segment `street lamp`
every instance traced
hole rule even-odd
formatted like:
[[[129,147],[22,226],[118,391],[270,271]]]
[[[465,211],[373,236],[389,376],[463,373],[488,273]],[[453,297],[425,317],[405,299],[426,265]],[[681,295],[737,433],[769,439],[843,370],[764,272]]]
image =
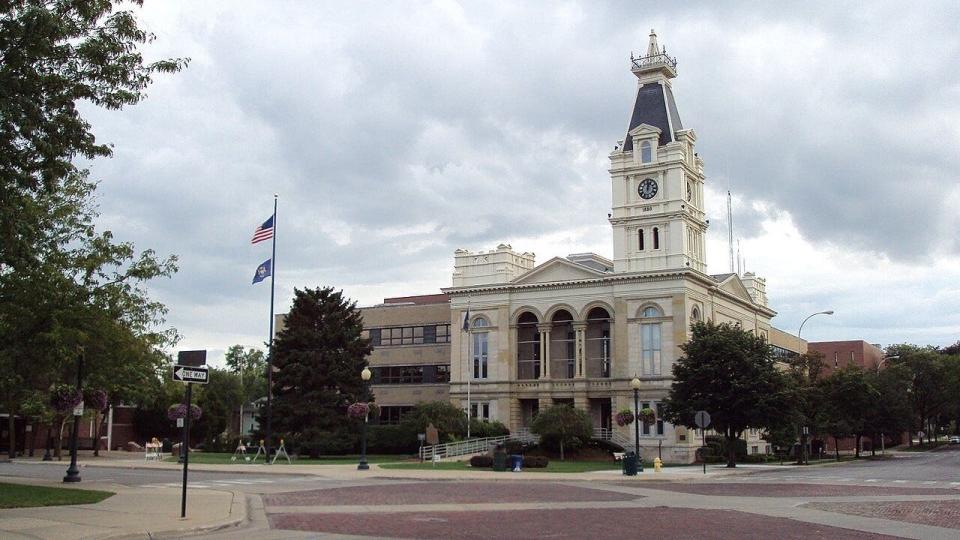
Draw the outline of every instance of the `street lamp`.
[[[78,442],[78,434],[80,418],[82,415],[83,402],[81,401],[80,405],[74,409],[74,418],[73,429],[71,435],[71,443],[70,447],[71,453],[71,462],[62,481],[68,483],[81,482],[80,472],[77,464]],[[78,392],[82,392],[82,388],[81,384],[82,380],[83,362],[83,352],[79,352],[77,359],[77,379],[76,388]]]
[[[641,382],[639,378],[635,376],[630,383],[634,393],[635,419],[635,452],[638,465],[638,470],[642,471],[642,461],[640,458],[640,447],[639,442],[640,430],[639,425],[640,421],[639,412],[639,390],[641,386]]]
[[[801,354],[802,342],[801,334],[804,324],[811,318],[817,315],[833,315],[835,311],[831,310],[822,311],[814,313],[808,316],[802,321],[797,333],[797,355]],[[801,436],[801,447],[800,464],[807,463],[807,433],[809,429],[807,426],[803,426]],[[809,378],[809,371],[807,375]]]
[[[802,329],[805,323],[811,318],[817,315],[833,315],[835,311],[831,310],[828,310],[814,313],[806,317],[802,322],[799,328],[797,336],[798,338],[798,353],[799,355],[802,342],[801,337]]]
[[[901,355],[893,355],[891,356],[886,356],[877,364],[876,368],[876,372],[879,377],[880,368],[883,364],[885,362],[890,359],[899,359]],[[885,433],[881,432],[881,454],[885,456]],[[882,396],[878,390],[878,395],[882,400]]]
[[[361,450],[360,461],[357,468],[359,470],[368,470],[369,466],[366,459],[366,437],[367,425],[369,414],[369,407],[364,417],[364,421],[362,429]],[[372,373],[368,367],[364,367],[361,373],[361,378],[364,383],[366,383],[371,379]]]

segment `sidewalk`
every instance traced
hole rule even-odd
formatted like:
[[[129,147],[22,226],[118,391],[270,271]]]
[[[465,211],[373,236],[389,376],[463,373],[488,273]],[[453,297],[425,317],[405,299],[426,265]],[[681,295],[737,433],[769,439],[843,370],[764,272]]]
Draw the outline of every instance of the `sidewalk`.
[[[729,469],[722,465],[708,465],[704,475],[701,465],[665,467],[658,473],[650,466],[634,477],[623,476],[620,469],[588,472],[555,473],[526,471],[518,473],[473,469],[466,466],[461,470],[431,469],[386,469],[377,464],[371,464],[368,471],[358,471],[355,464],[298,465],[278,464],[274,465],[237,463],[233,464],[191,464],[189,470],[194,471],[240,474],[315,476],[337,480],[358,480],[378,478],[421,480],[441,480],[536,481],[607,481],[616,478],[633,481],[692,481],[746,474],[764,469],[788,470],[793,466],[787,465],[738,464],[737,468]],[[142,459],[100,458],[80,458],[79,467],[107,467],[133,469],[181,470],[183,466],[173,462],[146,462]],[[54,464],[63,467],[63,463],[23,459],[17,459],[16,463],[40,466]]]
[[[5,509],[0,509],[0,537],[37,539],[88,538],[95,539],[118,538],[174,538],[206,531],[214,531],[242,523],[247,519],[247,505],[243,495],[226,491],[206,490],[188,490],[187,518],[180,520],[180,490],[175,488],[132,488],[111,483],[85,482],[81,485],[71,485],[56,481],[31,478],[3,477],[2,482],[110,491],[116,494],[98,504]]]

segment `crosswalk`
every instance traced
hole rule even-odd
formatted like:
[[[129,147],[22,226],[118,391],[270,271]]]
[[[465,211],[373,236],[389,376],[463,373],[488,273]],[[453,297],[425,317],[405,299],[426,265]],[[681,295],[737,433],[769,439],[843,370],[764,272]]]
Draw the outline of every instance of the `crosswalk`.
[[[935,487],[960,489],[960,478],[953,480],[892,479],[886,478],[861,478],[827,475],[777,475],[775,479],[806,483],[855,483],[873,485],[892,485],[912,487]],[[732,483],[743,482],[770,482],[774,478],[757,476],[751,477],[728,476],[712,478],[711,481],[720,481]]]
[[[208,479],[188,482],[188,489],[230,488],[231,487],[260,485],[297,483],[318,481],[322,478],[312,477],[297,477],[293,478],[288,477],[275,479],[265,478],[245,478],[214,480]],[[138,487],[147,488],[168,488],[172,487],[179,488],[183,485],[179,482],[169,482],[165,483],[152,483],[139,485]]]

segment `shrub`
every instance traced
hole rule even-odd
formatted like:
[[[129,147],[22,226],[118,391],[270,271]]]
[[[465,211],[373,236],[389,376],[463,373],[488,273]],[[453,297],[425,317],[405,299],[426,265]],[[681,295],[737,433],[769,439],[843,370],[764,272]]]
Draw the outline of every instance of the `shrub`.
[[[419,443],[416,433],[407,430],[404,426],[398,425],[371,425],[367,427],[367,449],[369,453],[390,454],[417,454],[419,447]]]
[[[510,434],[509,430],[505,425],[498,421],[484,421],[475,419],[471,419],[470,425],[471,429],[471,438],[497,437]]]
[[[523,468],[546,468],[549,463],[549,459],[545,456],[524,456],[523,461]]]
[[[298,447],[298,453],[302,455],[305,454],[312,458],[316,458],[325,455],[343,455],[353,452],[356,442],[356,435],[350,433],[307,430],[301,436]]]
[[[492,467],[493,461],[492,457],[488,455],[478,455],[471,457],[469,462],[471,467],[480,468],[487,468]]]

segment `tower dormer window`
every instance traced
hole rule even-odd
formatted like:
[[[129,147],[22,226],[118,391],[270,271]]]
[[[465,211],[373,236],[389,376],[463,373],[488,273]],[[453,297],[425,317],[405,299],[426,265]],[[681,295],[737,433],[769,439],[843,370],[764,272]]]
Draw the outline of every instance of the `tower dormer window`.
[[[644,250],[644,230],[639,228],[638,233],[638,248],[639,252]]]
[[[659,228],[655,227],[653,229],[653,249],[656,249],[655,250],[660,248],[659,233]]]
[[[652,162],[652,144],[648,141],[643,141],[640,146],[641,154],[641,163],[648,163]]]

